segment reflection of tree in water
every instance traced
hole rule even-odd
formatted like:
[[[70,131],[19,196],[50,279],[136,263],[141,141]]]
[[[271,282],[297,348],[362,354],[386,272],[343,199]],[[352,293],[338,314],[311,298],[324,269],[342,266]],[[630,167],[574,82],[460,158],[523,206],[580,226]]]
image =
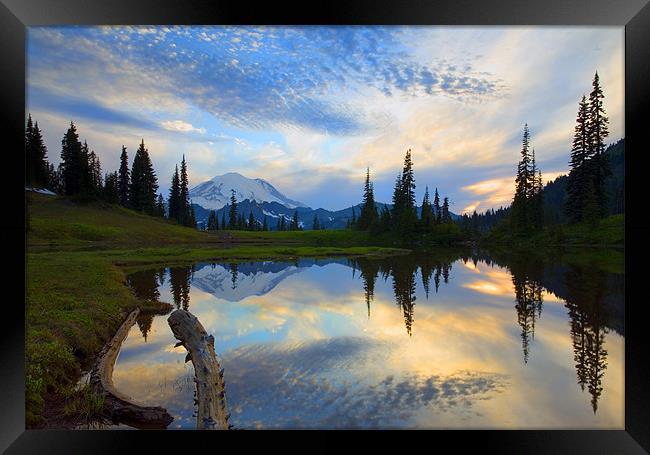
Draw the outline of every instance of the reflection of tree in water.
[[[131,274],[126,277],[128,285],[132,290],[137,298],[141,300],[153,302],[159,302],[160,296],[159,287],[164,284],[165,274],[165,269],[152,269],[145,270]],[[151,329],[154,314],[141,314],[135,319],[145,341]]]
[[[370,318],[370,305],[374,298],[374,292],[376,280],[380,269],[378,260],[374,260],[365,258],[361,258],[355,261],[352,261],[353,271],[359,268],[361,277],[363,281],[364,295],[367,308],[368,318]]]
[[[173,267],[169,269],[170,273],[170,285],[173,301],[177,308],[187,310],[189,309],[190,297],[190,285],[194,270],[194,266],[189,267]]]
[[[617,330],[619,323],[614,312],[618,306],[610,302],[608,307],[606,300],[609,291],[617,297],[616,276],[592,266],[562,265],[560,258],[522,257],[516,255],[506,257],[504,263],[511,269],[517,302],[518,319],[521,326],[525,359],[528,355],[526,334],[533,335],[535,318],[540,318],[542,305],[541,294],[542,289],[549,289],[564,301],[568,312],[577,381],[582,390],[586,388],[591,396],[591,405],[594,413],[597,413],[598,401],[603,391],[602,381],[607,365],[607,352],[605,348],[605,336],[612,327]]]
[[[543,265],[539,262],[529,260],[523,256],[515,259],[509,264],[514,288],[516,303],[515,307],[517,314],[517,320],[521,330],[522,349],[525,363],[529,360],[530,343],[534,338],[536,320],[541,317],[543,302],[543,298],[542,293],[544,289],[541,284],[541,278],[543,274]]]
[[[604,348],[605,336],[607,329],[605,325],[606,318],[605,309],[603,304],[606,289],[607,277],[605,272],[587,267],[580,268],[574,266],[565,274],[565,281],[568,291],[565,305],[568,310],[570,321],[570,327],[578,383],[583,391],[586,386],[592,398],[591,405],[595,414],[598,406],[598,400],[603,391],[602,378],[607,367],[607,352]]]
[[[156,302],[160,299],[159,286],[159,276],[164,274],[164,269],[154,269],[150,270],[144,270],[127,275],[126,279],[128,285],[138,299],[146,301],[152,301]]]
[[[136,320],[136,322],[141,332],[145,342],[147,341],[147,337],[152,327],[153,319],[155,315],[151,313],[141,313]]]
[[[393,287],[397,304],[402,310],[407,333],[411,336],[414,317],[414,309],[416,297],[415,294],[415,278],[416,268],[396,267],[393,271]]]
[[[432,276],[436,284],[436,292],[438,291],[440,276],[447,283],[449,279],[449,274],[451,267],[451,263],[438,259],[431,255],[407,255],[381,259],[358,258],[348,260],[355,276],[358,269],[363,283],[365,303],[368,309],[368,317],[370,317],[370,305],[374,297],[376,279],[381,276],[385,282],[392,278],[393,289],[396,303],[403,315],[405,326],[408,334],[412,335],[413,330],[416,282],[416,275],[419,266],[422,275],[421,279],[428,300],[429,295],[430,283]]]
[[[515,291],[517,317],[521,330],[522,347],[524,358],[524,362],[527,363],[529,357],[530,343],[531,339],[534,339],[535,323],[537,318],[541,317],[543,302],[542,292],[543,288],[539,282],[532,279],[525,274],[513,274],[512,278]]]
[[[238,275],[238,264],[236,263],[230,263],[228,268],[229,268],[231,275],[232,290],[233,289],[235,289],[237,285]]]

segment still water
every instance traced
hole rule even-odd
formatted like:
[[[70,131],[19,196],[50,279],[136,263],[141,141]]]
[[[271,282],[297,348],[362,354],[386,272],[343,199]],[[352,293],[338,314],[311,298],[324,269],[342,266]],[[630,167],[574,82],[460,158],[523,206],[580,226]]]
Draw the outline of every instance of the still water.
[[[447,252],[380,259],[303,259],[293,262],[198,263],[190,267],[163,268],[135,273],[127,278],[132,289],[140,298],[167,302],[194,313],[215,340],[215,349],[223,367],[230,421],[237,428],[624,428],[624,275],[601,271],[592,264],[572,265],[558,259]],[[141,404],[163,406],[175,418],[169,428],[192,428],[196,427],[192,363],[185,363],[185,348],[177,347],[165,316],[144,316],[133,327],[119,354],[113,377],[116,388]]]

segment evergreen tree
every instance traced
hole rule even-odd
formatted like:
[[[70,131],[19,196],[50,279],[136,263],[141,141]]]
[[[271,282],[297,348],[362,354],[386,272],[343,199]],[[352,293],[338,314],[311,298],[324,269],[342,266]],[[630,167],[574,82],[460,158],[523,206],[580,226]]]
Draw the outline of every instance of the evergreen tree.
[[[248,225],[248,230],[252,231],[256,231],[256,221],[253,214],[252,209],[249,214]]]
[[[118,172],[114,172],[112,173],[107,173],[104,178],[103,195],[103,199],[107,202],[113,204],[119,204]]]
[[[93,183],[93,178],[91,164],[90,160],[91,158],[90,151],[86,140],[84,142],[81,148],[80,169],[81,169],[80,192],[86,195],[90,195],[94,194],[95,190]]]
[[[194,226],[191,217],[191,206],[189,198],[187,167],[184,155],[183,155],[181,164],[180,175],[179,207],[179,223],[186,226]]]
[[[435,218],[435,222],[436,224],[440,224],[442,219],[442,215],[439,196],[438,191],[437,187],[435,190],[433,209]]]
[[[417,217],[415,203],[415,182],[413,172],[413,167],[410,148],[408,149],[405,156],[403,169],[401,176],[398,180],[399,186],[396,186],[397,197],[393,209],[393,218],[395,219],[397,230],[407,241],[414,231],[417,223]]]
[[[180,211],[180,181],[178,167],[176,164],[174,175],[173,173],[172,179],[168,201],[168,217],[170,220],[174,220],[180,223],[180,219],[179,215]]]
[[[589,96],[589,111],[588,134],[590,157],[590,173],[593,179],[593,187],[598,205],[598,216],[603,217],[607,212],[607,199],[606,179],[611,175],[611,171],[608,159],[604,153],[606,147],[605,140],[609,133],[608,128],[608,122],[603,105],[603,101],[604,96],[600,85],[598,73],[596,72],[592,83],[593,89]]]
[[[241,230],[245,230],[246,226],[246,222],[243,214],[239,214],[238,219],[237,225],[237,229]]]
[[[354,206],[352,206],[352,214],[351,219],[349,225],[350,228],[356,228],[357,223],[356,214]]]
[[[223,210],[222,213],[221,226],[221,230],[226,230],[227,228],[225,216],[225,210]]]
[[[441,211],[441,222],[444,224],[448,224],[452,223],[452,219],[449,210],[449,202],[448,197],[443,198],[443,203]]]
[[[282,231],[286,231],[287,229],[285,216],[283,215],[281,215],[280,220],[280,225],[279,230]]]
[[[102,186],[103,184],[101,174],[101,166],[99,158],[94,151],[91,150],[88,156],[89,176],[89,184],[90,190],[92,194],[100,195],[102,191]]]
[[[530,210],[530,219],[531,227],[535,229],[541,229],[543,222],[543,202],[542,198],[543,184],[541,172],[536,166],[535,151],[533,148],[531,155],[531,173],[532,183],[530,186],[530,194],[528,198]]]
[[[72,121],[62,140],[62,146],[60,170],[62,184],[65,195],[72,195],[79,194],[81,190],[82,173],[83,171],[81,145],[74,123]]]
[[[35,187],[47,187],[49,184],[49,164],[47,160],[47,149],[44,143],[41,132],[39,128],[38,123],[32,124],[31,113],[28,118],[25,136],[26,164],[26,184]]]
[[[356,227],[360,230],[368,230],[371,226],[377,222],[378,216],[374,198],[373,185],[370,180],[369,168],[367,168],[366,181],[365,179],[363,201],[360,215]]]
[[[517,175],[515,181],[515,193],[512,205],[512,227],[515,232],[527,232],[530,228],[531,215],[530,213],[528,199],[531,192],[532,181],[531,160],[530,152],[529,148],[530,136],[528,125],[525,123],[523,137],[522,141],[521,158],[518,164]]]
[[[433,209],[429,197],[428,186],[426,186],[422,204],[420,221],[423,229],[426,231],[430,231],[434,225],[435,221]]]
[[[235,195],[235,190],[231,188],[231,193],[229,213],[229,218],[228,229],[236,229],[238,225],[237,214],[237,201]]]
[[[267,231],[269,230],[268,219],[267,221],[267,216],[265,215],[263,220],[262,231]]]
[[[158,196],[156,204],[155,211],[154,215],[160,217],[165,217],[165,211],[164,200],[163,195],[159,193]]]
[[[574,131],[574,135],[569,165],[571,169],[568,176],[566,193],[567,194],[564,208],[570,223],[576,223],[582,221],[584,208],[589,176],[587,170],[587,161],[589,157],[590,150],[589,135],[589,107],[584,94],[579,104],[578,114]]]
[[[130,178],[131,177],[129,192],[129,199],[131,207],[135,210],[149,214],[155,213],[156,197],[158,187],[157,180],[148,151],[145,146],[143,139],[136,153],[133,161]]]
[[[213,231],[218,229],[218,224],[217,220],[216,213],[214,210],[210,210],[207,223],[207,230]]]
[[[128,164],[127,148],[123,144],[122,151],[120,156],[119,179],[118,183],[119,195],[119,204],[125,207],[129,206],[129,200],[130,174]]]
[[[379,222],[380,230],[383,232],[390,230],[391,226],[391,217],[389,209],[385,206],[382,209]]]
[[[33,123],[31,116],[29,113],[25,133],[25,159],[26,169],[25,182],[26,186],[33,186],[35,178],[35,169],[33,145],[32,141],[34,132]]]
[[[320,230],[320,225],[319,220],[316,214],[315,213],[312,225],[312,229],[315,230]]]
[[[291,223],[290,230],[295,231],[300,230],[298,214],[297,210],[295,211],[294,212],[293,217]]]
[[[64,193],[62,181],[61,176],[60,167],[59,165],[59,169],[55,169],[54,165],[50,163],[49,167],[48,178],[49,185],[48,183],[48,189],[58,194],[62,194]]]
[[[187,224],[186,225],[188,226],[196,229],[197,225],[194,207],[192,206],[190,206],[189,211],[189,220]]]
[[[392,227],[395,228],[397,227],[397,220],[400,214],[401,209],[403,206],[402,180],[401,174],[398,174],[395,183],[392,199],[392,208],[391,219],[394,224]]]

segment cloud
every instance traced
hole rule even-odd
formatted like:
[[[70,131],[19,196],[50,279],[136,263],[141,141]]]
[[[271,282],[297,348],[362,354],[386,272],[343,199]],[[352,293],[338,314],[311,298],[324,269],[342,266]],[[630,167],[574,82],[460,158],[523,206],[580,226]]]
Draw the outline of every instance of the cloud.
[[[161,127],[169,131],[182,132],[182,133],[191,132],[196,132],[202,134],[206,132],[206,128],[197,128],[193,126],[189,123],[182,120],[175,120],[171,121],[164,121],[160,123]]]
[[[390,27],[293,27],[247,28],[217,27],[194,28],[174,27],[158,34],[150,28],[116,27],[63,28],[31,29],[29,51],[34,60],[31,70],[32,77],[39,80],[39,72],[67,73],[69,85],[82,90],[102,80],[106,82],[128,78],[137,86],[138,75],[151,87],[160,89],[211,113],[235,126],[262,129],[281,125],[338,135],[355,134],[374,128],[375,112],[365,111],[363,104],[350,102],[351,97],[357,90],[369,87],[387,96],[402,95],[416,97],[444,94],[459,98],[493,95],[499,88],[498,83],[486,75],[448,65],[434,65],[412,60],[401,40],[412,31]],[[52,54],[46,59],[56,65],[46,65],[40,60],[46,52]],[[65,77],[56,77],[58,84],[66,84]],[[146,108],[155,110],[155,97]],[[77,71],[68,72],[72,65]]]

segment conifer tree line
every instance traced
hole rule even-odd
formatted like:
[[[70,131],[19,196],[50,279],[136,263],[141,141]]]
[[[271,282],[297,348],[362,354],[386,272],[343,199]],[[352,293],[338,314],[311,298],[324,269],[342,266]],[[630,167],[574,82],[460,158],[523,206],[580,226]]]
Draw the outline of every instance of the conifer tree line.
[[[452,224],[452,220],[449,210],[449,198],[445,196],[441,205],[437,187],[435,190],[433,204],[431,200],[428,185],[425,190],[419,217],[416,204],[415,193],[416,188],[411,150],[409,148],[405,155],[402,171],[397,175],[393,192],[391,210],[385,205],[379,213],[374,196],[374,188],[370,178],[370,169],[367,167],[363,193],[363,199],[358,219],[354,207],[352,207],[352,217],[347,227],[359,230],[369,230],[375,233],[392,231],[408,237],[415,234],[431,232],[435,226],[443,224]]]
[[[543,187],[543,183],[541,171],[536,165],[535,150],[530,148],[530,133],[528,125],[525,123],[522,141],[521,158],[518,164],[515,182],[515,193],[511,208],[511,226],[513,231],[523,233],[530,232],[541,228],[543,221],[543,198],[542,193]]]
[[[29,114],[25,134],[26,166],[26,186],[46,188],[60,195],[99,199],[153,216],[166,217],[186,226],[196,226],[194,211],[190,204],[186,161],[184,155],[182,159],[180,177],[177,169],[172,181],[172,188],[168,202],[169,214],[166,213],[164,196],[158,192],[159,188],[158,181],[150,156],[143,138],[135,154],[131,167],[129,169],[127,147],[122,146],[120,157],[120,165],[117,171],[102,174],[101,162],[97,153],[90,148],[86,140],[81,143],[75,123],[71,122],[62,139],[61,154],[61,161],[57,169],[47,161],[47,151],[37,122]]]
[[[597,71],[592,82],[592,90],[588,98],[584,94],[579,103],[569,164],[571,169],[568,177],[567,188],[567,196],[565,202],[565,211],[571,223],[576,223],[584,221],[592,222],[607,215],[607,202],[606,180],[611,175],[611,171],[608,160],[604,153],[606,147],[605,140],[609,134],[608,127],[608,122],[603,103],[604,96]]]

